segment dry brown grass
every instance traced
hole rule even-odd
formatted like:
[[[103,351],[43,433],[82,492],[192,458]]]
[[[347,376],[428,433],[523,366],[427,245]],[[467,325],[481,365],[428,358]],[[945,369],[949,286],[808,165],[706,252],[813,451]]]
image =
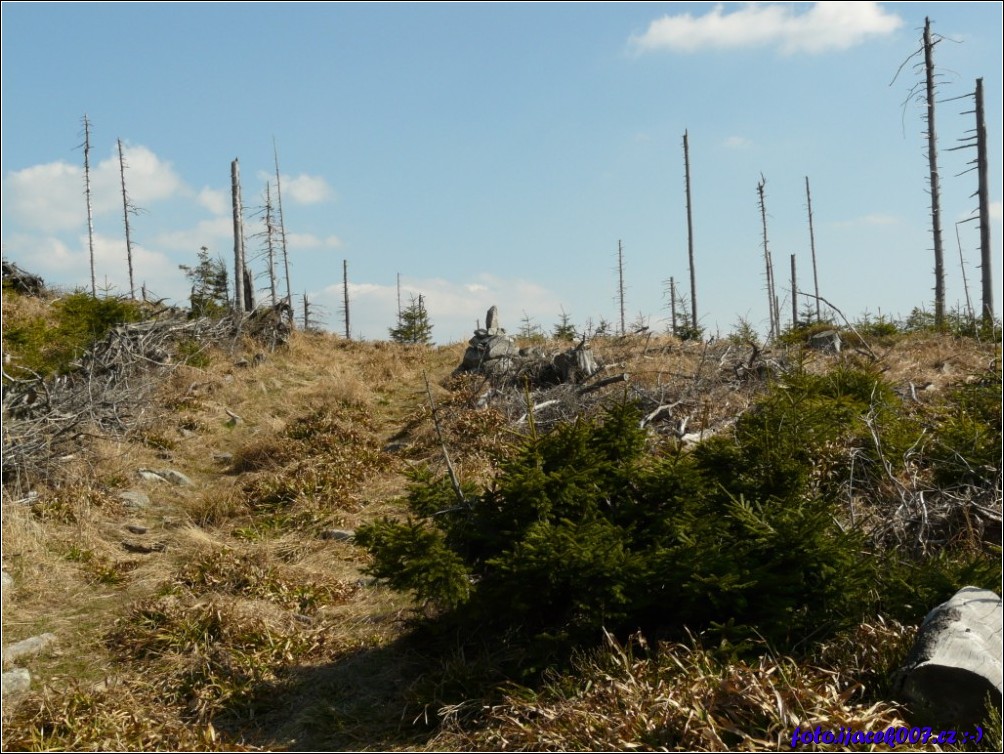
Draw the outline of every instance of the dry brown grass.
[[[59,637],[56,651],[32,659],[33,691],[4,722],[4,749],[195,749],[320,747],[333,748],[622,748],[631,745],[676,748],[778,746],[795,720],[862,725],[897,719],[886,706],[855,707],[847,677],[868,679],[868,638],[840,651],[844,669],[799,667],[787,660],[765,658],[758,664],[726,663],[693,648],[669,647],[656,657],[634,657],[622,646],[584,662],[581,678],[556,682],[552,698],[513,695],[470,730],[459,722],[426,745],[429,729],[401,715],[429,661],[400,643],[412,606],[406,598],[370,584],[362,574],[368,557],[350,542],[320,538],[327,528],[351,528],[382,515],[399,515],[409,465],[442,463],[423,376],[427,374],[454,461],[464,481],[486,482],[521,426],[512,425],[527,403],[519,392],[479,407],[481,384],[450,381],[464,345],[436,348],[350,342],[327,335],[297,333],[288,345],[254,364],[254,346],[206,350],[199,366],[180,367],[162,384],[155,419],[130,438],[84,440],[66,469],[75,483],[50,490],[37,485],[35,503],[18,503],[5,493],[3,516],[4,565],[15,579],[14,597],[2,611],[5,642],[52,630]],[[566,405],[592,411],[621,394],[673,407],[652,423],[660,433],[714,431],[744,410],[766,381],[738,378],[733,365],[749,358],[750,348],[722,341],[710,347],[666,338],[627,338],[596,342],[607,375],[627,371],[630,381]],[[883,366],[896,383],[947,387],[996,356],[995,347],[920,336],[897,341],[883,357]],[[194,479],[194,489],[141,481],[137,468],[174,468]],[[127,508],[115,494],[132,488],[150,495],[148,508]],[[821,368],[842,357],[809,355],[810,368]],[[150,546],[150,552],[131,552],[125,544]]]
[[[501,703],[475,714],[477,725],[458,723],[468,711],[462,707],[444,710],[447,729],[431,742],[431,749],[529,751],[763,751],[792,750],[792,732],[798,728],[877,730],[906,723],[893,706],[879,702],[861,703],[862,686],[848,683],[844,671],[806,665],[767,653],[754,661],[733,660],[710,651],[681,644],[660,646],[654,653],[639,639],[625,647],[610,638],[607,647],[579,661],[574,673],[556,678],[540,692],[517,688]],[[876,640],[870,650],[881,656],[886,633],[862,633]],[[830,745],[825,750],[846,750]]]

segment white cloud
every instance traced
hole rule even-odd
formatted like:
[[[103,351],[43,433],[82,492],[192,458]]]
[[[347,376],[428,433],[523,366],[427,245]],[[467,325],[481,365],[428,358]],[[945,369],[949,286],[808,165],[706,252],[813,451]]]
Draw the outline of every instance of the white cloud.
[[[203,246],[209,247],[211,253],[218,253],[222,251],[225,257],[233,247],[233,226],[232,219],[227,216],[223,216],[201,221],[193,228],[161,233],[156,235],[153,240],[153,244],[157,246],[190,253],[193,255]]]
[[[83,167],[62,160],[26,168],[8,174],[3,180],[5,222],[13,222],[17,227],[52,232],[86,227],[87,213]],[[145,146],[124,146],[126,189],[132,204],[143,208],[184,191],[184,185],[170,164],[161,160]],[[90,167],[91,206],[94,216],[122,212],[121,175],[116,145],[109,157]]]
[[[170,163],[162,160],[149,148],[138,145],[124,145],[123,152],[125,164],[125,183],[130,200],[140,206],[172,197],[184,190],[184,184]],[[117,147],[111,157],[101,161],[93,175],[95,193],[100,192],[103,199],[108,196],[114,196],[115,200],[111,203],[117,209],[121,209],[121,175]]]
[[[5,223],[13,221],[15,225],[25,228],[54,231],[78,228],[86,225],[86,208],[84,193],[83,170],[75,166],[61,161],[31,167],[10,173],[3,180],[4,207]]]
[[[729,136],[724,142],[724,146],[729,149],[746,149],[752,145],[752,141],[742,136]]]
[[[56,237],[21,234],[5,239],[5,256],[16,260],[23,268],[40,275],[49,282],[58,285],[66,285],[65,281],[73,280],[73,285],[90,289],[90,257],[86,233],[79,236],[73,246]],[[137,293],[144,282],[160,297],[168,296],[174,299],[184,297],[186,289],[182,274],[174,263],[164,254],[139,244],[134,244],[132,250],[134,277]],[[129,292],[128,266],[124,238],[96,233],[94,237],[94,262],[96,283],[100,289],[108,288],[114,293],[125,294]]]
[[[283,199],[288,199],[300,204],[316,204],[335,198],[335,192],[322,177],[303,174],[294,177],[282,176],[282,187]]]
[[[722,5],[717,5],[704,15],[696,17],[688,13],[664,16],[651,22],[645,33],[629,38],[629,47],[638,54],[661,50],[689,53],[710,49],[721,50],[774,46],[783,54],[807,53],[812,54],[843,50],[859,44],[869,37],[887,35],[904,24],[899,16],[887,13],[877,2],[818,2],[804,12],[798,13],[794,5],[751,3],[734,12],[725,12]]]
[[[473,280],[455,281],[439,278],[423,279],[401,278],[401,298],[403,306],[422,294],[433,328],[433,339],[439,343],[465,341],[471,337],[477,323],[483,325],[486,310],[495,303],[499,306],[503,326],[511,333],[517,332],[525,312],[546,331],[558,318],[561,308],[558,296],[542,286],[526,280],[501,278],[482,273]],[[385,285],[366,282],[349,282],[351,320],[354,336],[362,335],[372,339],[387,339],[387,329],[394,324],[397,307],[397,285]],[[338,282],[324,288],[311,298],[329,313],[327,327],[338,332],[342,303],[342,284]]]
[[[199,193],[197,197],[198,203],[215,215],[222,215],[228,212],[231,207],[227,194],[221,190],[215,190],[205,186]]]
[[[989,212],[990,218],[994,220],[1001,220],[1004,216],[1004,205],[1000,200],[990,201]]]

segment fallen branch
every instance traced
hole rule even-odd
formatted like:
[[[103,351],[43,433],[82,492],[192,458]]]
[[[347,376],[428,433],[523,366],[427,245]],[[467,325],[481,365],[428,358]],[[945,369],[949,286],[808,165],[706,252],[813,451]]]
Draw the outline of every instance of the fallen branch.
[[[577,393],[580,396],[590,393],[612,384],[629,381],[630,378],[628,373],[623,373],[599,381],[591,385],[579,389]]]
[[[462,504],[466,504],[466,500],[463,493],[457,474],[453,465],[444,438],[438,416],[438,412],[433,398],[427,373],[423,371],[423,377],[430,406],[435,430],[437,434],[444,457],[449,477],[455,494],[458,500]]]

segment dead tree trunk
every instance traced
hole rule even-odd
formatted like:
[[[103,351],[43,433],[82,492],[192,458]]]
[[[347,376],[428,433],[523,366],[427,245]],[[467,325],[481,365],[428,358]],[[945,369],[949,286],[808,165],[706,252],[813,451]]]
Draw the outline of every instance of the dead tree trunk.
[[[397,312],[398,322],[400,322],[401,317],[402,313],[401,296],[401,278],[400,273],[397,273],[396,278],[397,308]]]
[[[674,337],[677,335],[677,319],[676,302],[675,281],[672,276],[670,279],[670,297],[671,319],[671,325],[672,333]]]
[[[797,296],[798,291],[796,273],[796,254],[790,254],[791,280],[791,295],[792,317],[792,327],[797,329],[798,325]]]
[[[305,290],[303,297],[303,326],[304,332],[309,331],[309,307],[308,296]]]
[[[242,210],[240,189],[239,162],[237,158],[231,162],[232,193],[233,230],[234,236],[234,272],[235,288],[234,307],[237,312],[243,312],[245,308],[245,297],[244,286],[245,278]]]
[[[965,266],[965,261],[961,242],[961,238],[959,228],[960,223],[965,221],[955,222],[956,235],[960,259],[960,268],[963,282],[967,315],[971,321],[975,319],[975,315],[972,307],[972,303],[968,286],[968,281]]]
[[[117,140],[120,169],[121,188],[122,194],[125,235],[130,292],[130,298],[135,300],[135,292],[131,234],[129,215],[134,209],[130,204],[127,193],[125,179],[125,163],[121,138]]]
[[[90,123],[86,113],[83,117],[84,133],[83,151],[84,156],[85,193],[88,228],[88,241],[92,295],[96,299],[96,285],[93,217],[91,195],[89,160],[90,144]]]
[[[688,241],[688,251],[691,294],[691,326],[696,329],[698,321],[696,286],[696,277],[694,255],[692,213],[691,186],[688,133],[685,129],[683,141],[685,164],[686,202]]]
[[[277,197],[277,201],[281,246],[287,290],[287,303],[292,309],[292,301],[290,271],[288,258],[287,239],[285,228],[283,209],[281,194],[281,184],[279,164],[275,139],[273,137],[274,157],[276,175]]]
[[[623,267],[623,248],[622,243],[619,239],[618,244],[618,291],[620,318],[620,335],[624,336],[626,332],[625,303],[625,293]]]
[[[761,179],[757,186],[762,224],[762,233],[767,291],[769,316],[770,320],[770,336],[773,340],[778,335],[777,307],[776,297],[774,291],[773,268],[768,242],[764,189],[766,181],[761,173]]]
[[[343,260],[343,310],[345,333],[345,338],[351,341],[350,326],[350,311],[347,268],[347,260]]]
[[[987,134],[984,108],[983,87],[983,78],[978,78],[976,82],[977,160],[979,184],[978,188],[980,227],[980,243],[982,290],[982,318],[985,324],[993,323],[994,313],[990,239]]]
[[[275,232],[273,220],[273,208],[271,197],[270,184],[266,181],[265,206],[264,216],[267,259],[268,265],[268,273],[270,286],[271,302],[273,306],[278,303],[276,283],[275,260]]]
[[[806,175],[805,180],[810,240],[810,245],[815,293],[816,313],[817,321],[821,321],[821,306],[820,302],[816,252],[814,239],[813,216],[809,179]]]
[[[935,326],[940,329],[944,327],[945,307],[945,289],[942,235],[940,209],[940,187],[937,154],[935,119],[935,93],[933,49],[936,42],[932,41],[930,19],[925,18],[924,43],[926,81],[926,112],[932,227],[935,261]]]

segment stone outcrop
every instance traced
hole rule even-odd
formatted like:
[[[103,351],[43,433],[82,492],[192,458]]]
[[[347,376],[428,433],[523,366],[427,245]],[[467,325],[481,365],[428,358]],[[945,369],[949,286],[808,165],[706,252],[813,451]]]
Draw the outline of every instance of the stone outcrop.
[[[969,730],[985,718],[985,700],[989,697],[999,710],[1002,703],[1002,599],[992,591],[967,586],[957,592],[951,599],[930,611],[921,625],[915,644],[903,667],[896,675],[896,687],[917,720],[924,720],[926,725],[940,725]]]

